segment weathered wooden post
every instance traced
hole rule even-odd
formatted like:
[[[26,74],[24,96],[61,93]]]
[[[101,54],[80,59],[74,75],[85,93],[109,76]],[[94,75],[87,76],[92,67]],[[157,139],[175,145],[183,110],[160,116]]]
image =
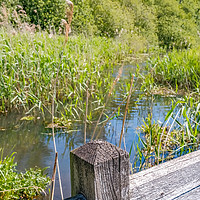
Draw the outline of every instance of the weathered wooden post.
[[[70,152],[70,156],[71,178],[71,185],[72,197],[80,192],[84,194],[87,200],[129,200],[129,174],[130,176],[129,167],[129,154],[125,151],[107,142],[103,141],[92,141]]]

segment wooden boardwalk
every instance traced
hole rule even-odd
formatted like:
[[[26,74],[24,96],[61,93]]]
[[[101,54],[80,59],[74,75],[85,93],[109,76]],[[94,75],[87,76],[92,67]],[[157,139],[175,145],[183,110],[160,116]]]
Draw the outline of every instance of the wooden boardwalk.
[[[72,199],[93,200],[200,200],[200,150],[183,156],[159,165],[140,172],[130,176],[129,173],[129,156],[127,152],[107,142],[101,141],[93,141],[72,151],[70,156],[72,197],[79,193],[83,194],[83,198],[74,198]]]
[[[196,200],[200,199],[200,150],[195,152],[191,153],[175,159],[159,165],[130,176],[130,194],[131,200],[147,200],[145,199],[152,200],[156,199],[169,200]]]

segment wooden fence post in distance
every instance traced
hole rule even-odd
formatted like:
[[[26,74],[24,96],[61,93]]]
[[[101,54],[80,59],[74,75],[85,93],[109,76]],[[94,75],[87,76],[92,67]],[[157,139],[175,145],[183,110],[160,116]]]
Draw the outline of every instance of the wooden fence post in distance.
[[[73,196],[81,192],[84,194],[87,200],[129,200],[129,177],[130,173],[129,168],[129,154],[125,151],[105,141],[101,141],[93,141],[86,144],[70,152],[71,183],[71,187],[72,195]]]

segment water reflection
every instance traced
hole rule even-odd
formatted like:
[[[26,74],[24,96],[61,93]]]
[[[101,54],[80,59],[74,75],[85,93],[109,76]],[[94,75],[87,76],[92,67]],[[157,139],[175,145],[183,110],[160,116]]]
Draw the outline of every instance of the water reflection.
[[[23,121],[20,121],[21,115],[20,115],[16,113],[11,113],[6,116],[0,116],[0,125],[1,129],[0,134],[1,139],[0,141],[0,145],[4,150],[4,154],[9,155],[12,151],[17,152],[15,156],[16,156],[16,160],[19,161],[18,166],[18,168],[20,171],[30,167],[31,165],[32,167],[34,162],[35,166],[45,166],[46,164],[46,159],[44,158],[48,158],[51,154],[53,150],[49,149],[47,144],[46,143],[46,138],[42,135],[37,133],[40,133],[44,131],[44,128],[40,121],[31,121],[27,122]]]
[[[52,130],[45,127],[41,119],[37,119],[34,121],[20,121],[23,114],[12,113],[5,115],[0,115],[0,147],[4,148],[4,154],[7,155],[16,150],[16,160],[18,163],[18,169],[21,171],[36,166],[43,168],[49,166],[47,170],[48,174],[51,176],[53,170],[54,160],[54,150],[52,138],[49,134]],[[169,111],[171,103],[171,99],[158,96],[148,97],[144,97],[136,103],[138,99],[138,93],[136,92],[132,97],[130,102],[129,109],[125,126],[125,134],[126,150],[129,151],[133,143],[135,148],[138,141],[137,128],[142,124],[144,119],[152,112],[153,116],[153,120],[157,121],[158,120],[163,121],[166,114]],[[70,196],[70,183],[69,154],[71,150],[83,144],[83,139],[84,127],[81,123],[74,123],[72,129],[76,131],[70,132],[68,130],[62,129],[56,130],[56,142],[60,168],[63,186],[63,192],[65,198]],[[106,140],[118,146],[123,118],[123,113],[110,121],[103,130],[99,139]],[[123,99],[123,96],[119,94],[125,92],[121,91],[116,94],[116,98],[110,104],[107,109],[107,115],[109,116],[116,107],[120,104]],[[95,124],[87,126],[87,141],[89,141],[93,132]],[[129,74],[134,72],[135,68],[129,66],[124,72],[123,78],[129,76]],[[59,186],[57,178],[56,183],[55,199],[60,199]],[[135,152],[133,147],[131,156],[131,160],[134,161]],[[121,110],[125,110],[125,105],[122,105]]]

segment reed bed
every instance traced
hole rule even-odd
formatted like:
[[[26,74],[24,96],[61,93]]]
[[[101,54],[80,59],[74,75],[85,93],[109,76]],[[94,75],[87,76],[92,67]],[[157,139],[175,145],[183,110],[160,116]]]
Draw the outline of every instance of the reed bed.
[[[183,51],[174,50],[170,52],[164,56],[159,56],[155,58],[150,59],[147,63],[146,70],[148,73],[144,75],[143,82],[143,89],[155,92],[159,90],[166,92],[166,90],[171,91],[171,93],[179,93],[194,92],[198,92],[200,88],[199,86],[200,74],[200,48],[194,48],[196,49],[181,50]],[[159,88],[166,88],[162,90]]]
[[[139,144],[136,148],[138,152],[136,160],[140,162],[139,170],[146,168],[148,168],[160,163],[188,153],[199,149],[200,141],[200,131],[199,127],[200,123],[200,101],[195,99],[191,97],[185,97],[172,104],[171,109],[166,116],[164,122],[161,123],[152,121],[152,114],[144,121],[144,125],[138,128],[142,132],[139,136],[139,142],[142,146],[142,148],[139,147]],[[136,161],[135,164],[139,165]]]
[[[59,54],[65,40],[65,36],[54,35],[50,35],[44,32],[34,33],[27,32],[12,34],[3,29],[0,29],[0,49],[1,53],[0,58],[0,111],[4,112],[13,108],[19,108],[23,107],[26,111],[30,111],[36,108],[43,110],[48,107],[52,100],[53,90],[51,82],[56,76],[57,68],[59,65]],[[126,52],[122,51],[122,45],[114,40],[105,38],[95,37],[87,38],[82,35],[77,36],[71,36],[63,53],[58,78],[56,93],[56,105],[60,104],[65,111],[65,114],[71,118],[79,119],[81,115],[85,113],[85,99],[87,88],[93,102],[94,108],[100,106],[114,79],[112,76],[113,65],[125,58]]]

